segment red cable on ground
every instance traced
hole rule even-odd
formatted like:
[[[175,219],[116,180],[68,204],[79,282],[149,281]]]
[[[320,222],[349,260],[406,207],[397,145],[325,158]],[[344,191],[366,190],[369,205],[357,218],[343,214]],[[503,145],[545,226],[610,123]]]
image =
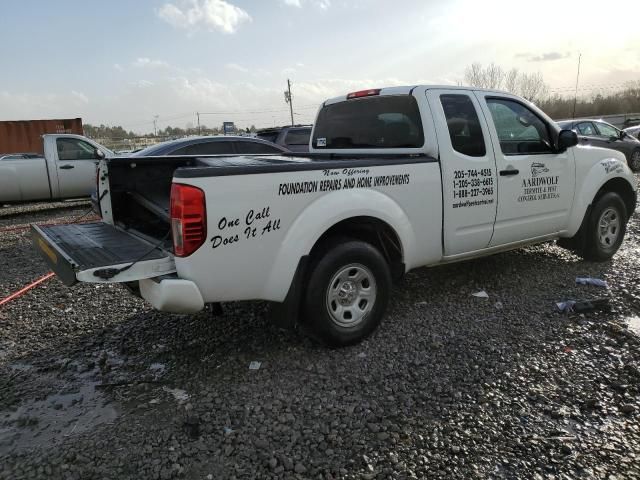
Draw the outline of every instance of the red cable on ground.
[[[21,289],[11,294],[7,297],[1,300],[0,301],[0,306],[2,306],[17,298],[33,288],[44,282],[55,275],[55,273],[51,272],[46,275],[42,277]]]

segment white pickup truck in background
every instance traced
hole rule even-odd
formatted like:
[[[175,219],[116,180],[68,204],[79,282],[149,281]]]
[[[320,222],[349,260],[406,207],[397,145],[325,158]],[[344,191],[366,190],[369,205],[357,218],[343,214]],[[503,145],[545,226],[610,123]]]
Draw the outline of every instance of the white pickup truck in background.
[[[359,341],[377,328],[388,305],[392,280],[413,269],[469,259],[554,239],[590,261],[610,260],[623,240],[627,222],[636,208],[637,184],[621,153],[601,148],[577,146],[577,135],[573,131],[559,129],[552,120],[530,102],[507,93],[459,87],[414,86],[367,90],[328,100],[320,108],[312,133],[309,156],[268,155],[212,157],[115,158],[101,161],[98,189],[102,222],[79,225],[33,227],[34,244],[63,282],[125,282],[157,309],[182,313],[197,312],[207,303],[259,299],[275,302],[273,318],[281,324],[301,323],[328,344],[344,345]]]
[[[0,204],[5,203],[83,197],[89,196],[95,188],[96,166],[101,159],[112,156],[113,152],[83,136],[70,134],[48,134],[42,136],[44,144],[44,156],[24,154],[10,154],[0,157]]]

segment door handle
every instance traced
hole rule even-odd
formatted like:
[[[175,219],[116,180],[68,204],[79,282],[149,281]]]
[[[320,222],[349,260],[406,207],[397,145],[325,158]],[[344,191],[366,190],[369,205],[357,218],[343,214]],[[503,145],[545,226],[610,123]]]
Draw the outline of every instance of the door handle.
[[[498,173],[500,173],[500,176],[510,176],[519,174],[519,170],[515,169],[510,169],[508,170],[502,170]]]
[[[66,169],[64,170],[71,169],[75,168],[75,166],[73,165],[66,164],[68,165],[63,165],[58,168],[62,169]]]

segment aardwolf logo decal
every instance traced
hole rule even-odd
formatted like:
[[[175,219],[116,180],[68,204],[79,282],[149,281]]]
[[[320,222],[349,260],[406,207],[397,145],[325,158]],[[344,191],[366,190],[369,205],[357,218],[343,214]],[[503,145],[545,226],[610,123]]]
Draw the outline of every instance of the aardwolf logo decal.
[[[533,177],[536,177],[541,174],[546,173],[550,170],[542,163],[538,163],[534,162],[531,166],[531,173]]]

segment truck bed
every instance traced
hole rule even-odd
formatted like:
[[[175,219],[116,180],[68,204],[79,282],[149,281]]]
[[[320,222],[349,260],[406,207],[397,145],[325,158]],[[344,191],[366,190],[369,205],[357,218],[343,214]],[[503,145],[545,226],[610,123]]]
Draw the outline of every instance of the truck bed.
[[[356,169],[376,166],[399,165],[418,163],[437,162],[436,159],[423,155],[381,155],[373,153],[369,155],[348,155],[308,154],[303,156],[295,155],[242,155],[232,156],[224,155],[203,157],[185,156],[141,157],[120,157],[107,160],[109,172],[109,182],[114,223],[125,229],[132,229],[150,239],[159,239],[166,235],[169,227],[169,205],[171,185],[173,181],[179,182],[181,178],[251,175],[269,173],[333,169]]]

